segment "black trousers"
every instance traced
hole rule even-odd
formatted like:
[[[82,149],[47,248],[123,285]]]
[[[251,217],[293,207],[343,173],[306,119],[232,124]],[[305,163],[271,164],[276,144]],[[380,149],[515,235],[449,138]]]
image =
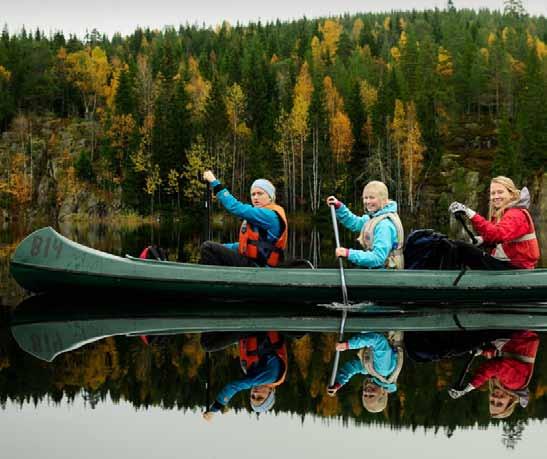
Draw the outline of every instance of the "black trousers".
[[[231,266],[240,267],[256,267],[257,265],[255,262],[233,250],[229,249],[221,244],[210,241],[205,241],[200,248],[200,264],[209,265]]]
[[[488,254],[481,249],[466,242],[460,241],[452,241],[457,247],[457,258],[460,265],[466,266],[471,269],[484,270],[500,270],[517,269],[507,261],[498,259]]]

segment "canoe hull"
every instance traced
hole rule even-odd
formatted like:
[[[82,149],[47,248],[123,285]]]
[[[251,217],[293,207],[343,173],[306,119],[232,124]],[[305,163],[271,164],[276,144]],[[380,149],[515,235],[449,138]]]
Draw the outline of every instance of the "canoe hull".
[[[110,289],[120,293],[127,292],[157,295],[214,298],[228,300],[259,300],[276,303],[295,302],[322,303],[341,300],[339,273],[337,269],[281,269],[220,267],[136,259],[131,257],[122,258],[81,245],[62,236],[49,227],[35,231],[20,243],[11,260],[11,273],[23,288],[33,292],[58,292],[66,290],[85,290]],[[476,302],[547,301],[547,270],[481,271],[468,271],[462,277],[458,271],[399,271],[347,269],[346,276],[349,298],[353,302]]]

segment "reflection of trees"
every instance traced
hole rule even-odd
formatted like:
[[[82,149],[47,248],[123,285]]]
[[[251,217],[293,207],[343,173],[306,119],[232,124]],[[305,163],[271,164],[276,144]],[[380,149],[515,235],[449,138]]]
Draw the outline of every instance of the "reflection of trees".
[[[114,402],[125,399],[137,407],[160,406],[166,408],[189,409],[201,408],[204,402],[206,376],[204,354],[197,334],[156,337],[149,337],[151,345],[146,346],[137,338],[108,338],[59,357],[51,364],[40,361],[20,351],[10,337],[2,334],[0,338],[0,361],[9,363],[0,368],[0,405],[11,399],[24,404],[31,400],[37,403],[44,398],[58,402],[64,399],[70,401],[79,393],[92,408],[109,396]],[[361,389],[362,379],[356,376],[333,399],[327,396],[325,390],[330,375],[335,340],[335,334],[312,334],[291,342],[289,347],[289,370],[287,380],[278,390],[275,410],[285,412],[324,417],[336,416],[346,422],[351,419],[359,423],[383,423],[398,428],[442,430],[449,436],[460,426],[485,426],[491,423],[485,392],[476,391],[457,401],[447,398],[446,389],[455,379],[465,364],[465,359],[444,361],[440,363],[415,364],[408,358],[399,380],[399,390],[391,395],[387,410],[381,415],[374,415],[363,410],[361,402]],[[508,422],[504,421],[504,444],[511,449],[521,437],[527,417],[543,419],[547,416],[547,399],[544,380],[547,357],[540,353],[537,360],[535,376],[532,381],[530,403],[526,410],[518,409]],[[212,396],[227,382],[240,377],[237,347],[233,346],[223,351],[212,353],[210,386]],[[248,409],[247,394],[238,394],[230,404],[233,409]],[[356,356],[350,351],[341,354],[341,363]]]
[[[522,440],[522,436],[525,426],[525,422],[521,420],[511,421],[503,425],[502,443],[504,444],[507,449],[514,449],[519,441]]]

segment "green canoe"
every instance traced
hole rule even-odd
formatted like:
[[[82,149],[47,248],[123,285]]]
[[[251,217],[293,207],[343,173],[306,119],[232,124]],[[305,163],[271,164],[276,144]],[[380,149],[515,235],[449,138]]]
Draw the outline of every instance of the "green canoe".
[[[22,287],[33,292],[56,292],[68,289],[114,289],[118,292],[127,291],[158,295],[192,296],[230,300],[257,300],[277,303],[292,302],[324,303],[341,300],[340,277],[338,269],[235,268],[138,259],[130,256],[119,257],[87,247],[65,238],[49,226],[32,233],[20,243],[11,259],[11,273]],[[460,271],[346,269],[346,280],[349,299],[353,302],[478,302],[547,301],[547,269],[499,271]]]
[[[123,302],[103,297],[99,307],[93,296],[60,298],[44,295],[28,298],[16,308],[10,322],[12,335],[23,350],[43,360],[51,361],[60,354],[110,336],[169,335],[189,333],[239,331],[244,332],[254,332],[271,330],[291,332],[338,332],[340,323],[340,310],[320,306],[297,306],[291,305],[272,307],[256,304],[246,304],[234,303],[228,306],[217,303],[189,301],[185,308],[180,308],[177,302],[162,301],[152,304],[140,298],[125,298]],[[370,330],[381,332],[391,330],[416,331],[446,331],[508,329],[518,329],[547,330],[547,304],[468,305],[462,304],[441,309],[425,305],[366,305],[351,308],[345,326],[346,333]]]

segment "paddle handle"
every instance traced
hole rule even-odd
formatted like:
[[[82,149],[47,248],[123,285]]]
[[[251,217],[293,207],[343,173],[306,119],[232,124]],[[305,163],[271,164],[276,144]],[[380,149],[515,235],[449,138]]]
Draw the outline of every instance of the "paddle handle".
[[[477,240],[475,236],[470,230],[465,222],[464,218],[463,217],[463,212],[455,212],[454,216],[461,224],[466,233],[469,235],[474,245],[478,244],[477,243]]]
[[[206,186],[204,204],[206,215],[205,229],[204,240],[211,240],[211,194],[212,196],[211,190],[211,186],[209,182],[206,182]]]
[[[348,302],[347,288],[342,258],[338,256],[343,302],[344,306],[347,306]],[[336,248],[340,248],[340,241],[338,228],[335,209],[333,205],[330,206],[331,215],[335,238]],[[334,386],[339,363],[340,351],[336,350],[329,385],[330,387]],[[338,342],[342,342],[343,340],[344,329],[347,316],[347,309],[345,308],[342,314],[342,318],[340,324]]]

